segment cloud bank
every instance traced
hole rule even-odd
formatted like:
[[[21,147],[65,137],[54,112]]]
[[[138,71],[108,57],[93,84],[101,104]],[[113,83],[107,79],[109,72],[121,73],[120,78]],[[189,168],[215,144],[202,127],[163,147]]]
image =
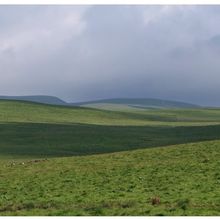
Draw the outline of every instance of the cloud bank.
[[[204,105],[220,105],[220,30],[219,26],[220,20],[220,6],[0,6],[0,95],[32,95],[36,94],[55,95],[67,101],[82,101],[94,99],[122,97],[150,97],[186,101]]]

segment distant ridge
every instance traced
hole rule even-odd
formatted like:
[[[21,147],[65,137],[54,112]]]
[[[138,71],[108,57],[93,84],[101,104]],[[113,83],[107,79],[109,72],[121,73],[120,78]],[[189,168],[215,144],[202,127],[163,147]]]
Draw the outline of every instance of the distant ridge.
[[[45,104],[57,105],[70,106],[77,106],[94,107],[94,105],[99,108],[99,105],[108,104],[121,105],[133,107],[138,108],[196,108],[200,107],[200,106],[189,103],[167,100],[148,98],[124,98],[106,99],[96,100],[84,102],[70,103],[66,102],[61,99],[54,96],[36,95],[32,95],[34,96],[0,96],[0,100],[12,100],[27,101]]]
[[[29,101],[39,103],[45,104],[58,105],[67,105],[69,104],[60,99],[56,97],[52,96],[36,95],[32,96],[0,96],[0,99],[3,100],[12,100]]]
[[[72,105],[76,105],[83,106],[85,105],[89,106],[91,104],[117,104],[126,105],[138,108],[197,108],[201,106],[189,103],[167,100],[148,98],[116,98],[114,99],[105,99],[92,101],[76,103],[72,103]]]

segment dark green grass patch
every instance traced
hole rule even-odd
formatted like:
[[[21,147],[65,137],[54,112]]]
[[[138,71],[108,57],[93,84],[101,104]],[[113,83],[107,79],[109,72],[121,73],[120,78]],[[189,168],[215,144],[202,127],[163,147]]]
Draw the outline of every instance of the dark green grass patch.
[[[29,157],[35,158],[42,157],[51,157],[81,155],[115,152],[142,148],[162,146],[206,140],[220,139],[220,125],[206,126],[181,127],[137,126],[115,126],[93,125],[76,124],[74,125],[49,124],[25,123],[9,123],[7,124],[0,124],[0,157],[2,158],[6,157],[10,158]]]

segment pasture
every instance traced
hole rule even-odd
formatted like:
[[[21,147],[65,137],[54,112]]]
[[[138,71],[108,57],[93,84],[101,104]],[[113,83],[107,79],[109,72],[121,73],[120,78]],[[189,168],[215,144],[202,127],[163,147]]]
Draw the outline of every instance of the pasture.
[[[220,109],[203,108],[175,109],[144,109],[132,107],[119,106],[113,109],[107,109],[94,108],[57,106],[27,102],[0,100],[0,215],[220,215],[220,208],[220,167]]]
[[[220,195],[220,141],[198,142],[197,143],[139,150],[100,155],[53,158],[35,162],[29,159],[7,160],[1,160],[0,165],[1,178],[0,185],[1,192],[0,203],[0,214],[3,215],[160,215],[220,215]],[[160,197],[160,203],[153,205],[151,200],[156,197]]]

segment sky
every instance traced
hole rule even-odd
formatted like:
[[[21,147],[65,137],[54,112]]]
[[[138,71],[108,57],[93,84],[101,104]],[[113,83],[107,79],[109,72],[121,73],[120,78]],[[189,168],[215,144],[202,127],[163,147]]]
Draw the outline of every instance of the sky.
[[[169,6],[163,5],[153,6],[147,5],[131,6],[127,5],[121,6],[92,6],[87,5],[79,6],[6,6],[0,5],[0,95],[54,95],[67,101],[74,102],[108,98],[157,98],[183,101],[203,105],[220,106],[220,6]]]

